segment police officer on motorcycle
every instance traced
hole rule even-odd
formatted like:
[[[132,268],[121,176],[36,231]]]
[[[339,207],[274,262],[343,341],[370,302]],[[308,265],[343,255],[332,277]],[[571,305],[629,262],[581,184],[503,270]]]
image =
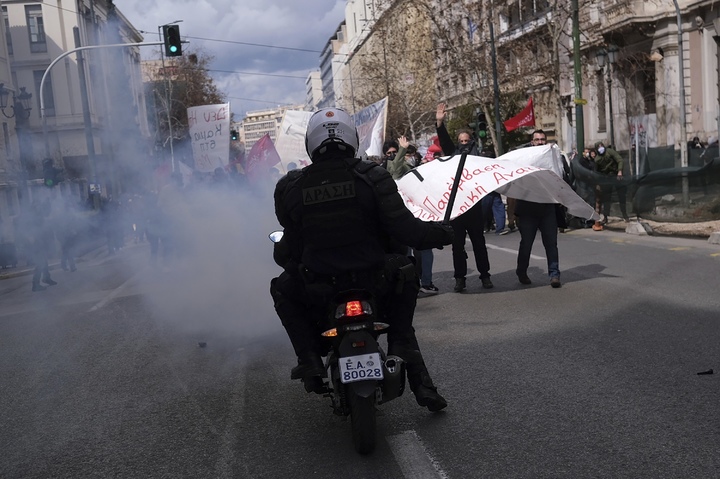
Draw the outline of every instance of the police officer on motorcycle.
[[[452,228],[436,223],[424,222],[414,217],[404,204],[391,175],[375,163],[358,159],[359,137],[352,118],[342,109],[326,108],[315,112],[309,120],[305,139],[306,149],[313,163],[304,169],[291,171],[278,182],[274,195],[276,215],[284,230],[283,240],[275,246],[274,259],[285,271],[271,282],[271,291],[276,311],[286,330],[298,358],[298,364],[291,372],[291,379],[302,379],[308,392],[321,392],[326,372],[321,359],[322,352],[317,331],[317,319],[326,314],[325,307],[335,293],[349,289],[367,289],[374,293],[385,321],[391,325],[388,334],[388,354],[400,356],[406,363],[409,383],[419,405],[437,412],[448,405],[434,386],[420,351],[412,323],[419,287],[418,277],[412,261],[406,254],[408,246],[423,250],[452,243]]]

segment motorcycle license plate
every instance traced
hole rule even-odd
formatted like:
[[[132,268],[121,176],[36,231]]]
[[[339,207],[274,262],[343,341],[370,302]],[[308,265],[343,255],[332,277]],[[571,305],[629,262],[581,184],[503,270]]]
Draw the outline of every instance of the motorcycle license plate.
[[[367,354],[340,358],[339,362],[340,370],[340,377],[342,384],[366,380],[382,380],[384,376],[380,357],[379,353]]]

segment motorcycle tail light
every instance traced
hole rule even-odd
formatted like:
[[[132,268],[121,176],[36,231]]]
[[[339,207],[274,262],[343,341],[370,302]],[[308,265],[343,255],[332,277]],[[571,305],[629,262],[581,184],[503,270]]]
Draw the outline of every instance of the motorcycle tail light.
[[[345,317],[355,317],[365,315],[372,315],[372,309],[369,302],[365,301],[348,301],[347,303],[341,304],[337,307],[336,311],[335,318],[338,319]]]
[[[365,341],[359,341],[357,342],[353,342],[352,345],[353,348],[358,348],[365,347],[366,344]]]
[[[362,305],[360,301],[351,301],[346,303],[345,308],[345,315],[349,317],[358,316],[363,314],[363,310]]]

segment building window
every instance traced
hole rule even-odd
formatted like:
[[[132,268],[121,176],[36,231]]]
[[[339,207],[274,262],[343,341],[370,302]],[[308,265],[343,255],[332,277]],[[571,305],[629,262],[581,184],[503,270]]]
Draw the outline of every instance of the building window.
[[[640,72],[641,76],[644,105],[645,114],[653,114],[657,113],[656,102],[656,80],[654,64],[649,64],[645,69]]]
[[[47,52],[47,46],[41,5],[26,5],[25,7],[26,19],[30,41],[31,52],[34,53]]]
[[[12,37],[10,30],[10,24],[8,14],[7,7],[3,6],[2,11],[5,25],[6,41],[7,46],[9,55],[13,55]]]
[[[44,87],[44,116],[55,116],[54,95],[53,97],[52,77],[50,73],[46,79]],[[40,94],[39,96],[41,80],[46,70],[35,70],[33,72],[36,95],[37,100],[38,112],[40,112]]]

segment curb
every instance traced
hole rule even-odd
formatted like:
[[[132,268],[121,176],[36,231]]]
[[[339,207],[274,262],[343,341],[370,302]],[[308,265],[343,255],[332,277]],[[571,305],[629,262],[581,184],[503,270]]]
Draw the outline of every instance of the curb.
[[[716,221],[703,223],[661,223],[640,218],[636,221],[632,219],[628,224],[623,219],[610,217],[609,222],[605,225],[605,229],[620,232],[625,232],[629,234],[675,237],[697,239],[707,239],[710,244],[720,244],[720,232]],[[693,225],[689,229],[688,225]]]

